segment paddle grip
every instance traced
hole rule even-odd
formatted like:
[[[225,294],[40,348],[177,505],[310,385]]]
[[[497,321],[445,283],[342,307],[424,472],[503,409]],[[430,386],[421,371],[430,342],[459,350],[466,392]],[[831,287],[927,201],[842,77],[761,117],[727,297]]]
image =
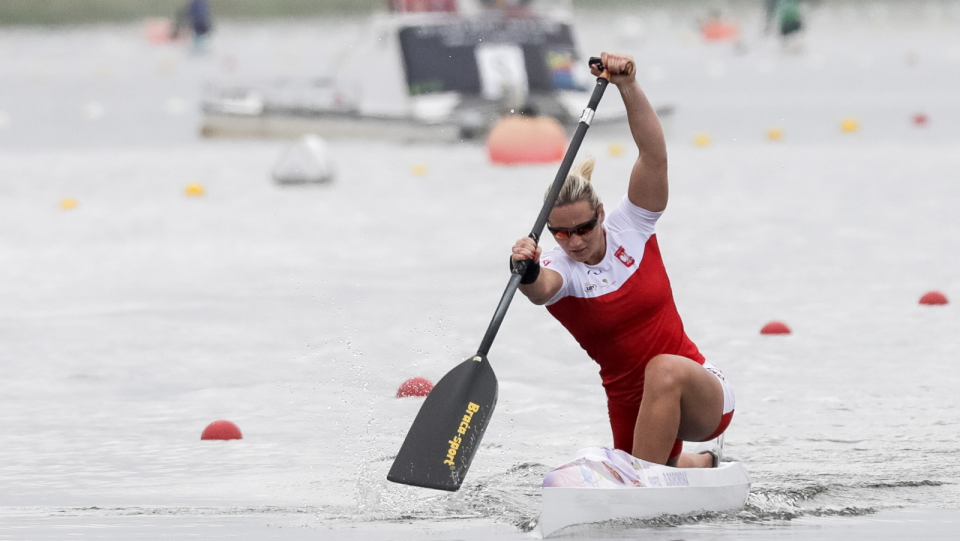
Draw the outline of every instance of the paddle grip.
[[[609,72],[607,72],[605,77],[604,73],[607,69],[602,62],[601,58],[597,57],[590,57],[588,64],[592,67],[596,67],[601,73],[600,77],[609,78]],[[622,74],[625,75],[632,75],[635,71],[635,64],[633,61],[629,61],[625,67],[625,69]]]
[[[533,259],[513,260],[511,256],[511,273],[523,276],[534,261]],[[539,244],[539,235],[532,233],[528,237],[533,239],[535,243]]]

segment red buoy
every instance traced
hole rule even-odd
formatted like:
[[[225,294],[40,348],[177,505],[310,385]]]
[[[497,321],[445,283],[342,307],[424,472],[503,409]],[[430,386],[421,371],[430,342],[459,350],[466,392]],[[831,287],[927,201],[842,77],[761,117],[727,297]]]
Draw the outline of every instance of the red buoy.
[[[772,321],[763,326],[760,332],[761,334],[768,335],[780,335],[791,334],[791,330],[785,323],[778,321]]]
[[[503,164],[548,163],[559,161],[563,158],[566,151],[566,134],[561,124],[553,117],[528,117],[516,115],[501,118],[489,133],[486,143],[490,160],[494,163]]]
[[[944,305],[948,304],[948,300],[944,294],[938,291],[930,291],[923,295],[919,301],[919,304],[924,305]]]
[[[913,122],[916,126],[921,127],[926,126],[929,120],[929,118],[923,113],[918,113],[913,116]]]
[[[414,396],[415,397],[424,397],[428,395],[434,386],[429,380],[421,377],[414,377],[403,382],[399,388],[396,395],[397,398]]]
[[[242,435],[240,429],[232,422],[225,420],[218,420],[209,424],[204,430],[201,436],[201,440],[223,440],[242,439]]]

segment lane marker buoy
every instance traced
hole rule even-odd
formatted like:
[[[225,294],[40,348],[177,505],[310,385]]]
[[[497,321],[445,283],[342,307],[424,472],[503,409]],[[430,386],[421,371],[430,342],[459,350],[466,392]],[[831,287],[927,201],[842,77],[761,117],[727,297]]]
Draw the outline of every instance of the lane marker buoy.
[[[708,147],[711,143],[711,136],[707,133],[697,133],[694,138],[694,145],[697,147]]]
[[[944,305],[948,304],[948,300],[944,294],[938,291],[931,291],[924,294],[920,299],[918,304],[925,305]]]
[[[218,420],[209,424],[204,430],[201,435],[201,440],[227,440],[242,439],[242,435],[240,430],[237,425],[227,420]]]
[[[608,146],[608,151],[611,156],[618,157],[623,155],[624,151],[624,145],[613,143]]]
[[[416,164],[411,167],[411,174],[415,176],[423,176],[427,175],[428,171],[427,166],[422,164]]]
[[[781,141],[783,137],[783,132],[781,128],[777,127],[773,127],[768,130],[767,135],[767,139],[771,141]]]
[[[856,133],[859,129],[859,124],[856,118],[852,117],[844,117],[841,122],[841,131],[844,133]]]
[[[428,395],[435,385],[428,380],[421,377],[416,377],[405,380],[400,386],[396,395],[397,398],[408,397],[424,397]]]
[[[760,334],[767,335],[784,335],[791,334],[791,330],[785,323],[778,321],[771,321],[762,327]]]
[[[78,206],[78,200],[71,198],[66,198],[61,201],[60,206],[61,210],[67,210],[76,209]]]
[[[923,127],[927,125],[929,118],[923,113],[918,113],[913,116],[913,124],[919,127]]]
[[[197,197],[205,195],[205,189],[201,184],[197,183],[192,183],[187,185],[185,189],[185,195],[189,197]]]

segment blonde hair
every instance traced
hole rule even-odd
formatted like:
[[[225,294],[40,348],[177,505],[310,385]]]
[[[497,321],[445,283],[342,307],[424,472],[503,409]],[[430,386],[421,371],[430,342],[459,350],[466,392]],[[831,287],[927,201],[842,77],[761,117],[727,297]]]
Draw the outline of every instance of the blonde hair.
[[[554,207],[560,207],[576,203],[582,201],[586,201],[590,203],[591,209],[596,209],[600,203],[599,197],[595,191],[591,182],[591,177],[595,166],[596,160],[591,156],[573,166],[566,179],[561,189]],[[545,196],[549,194],[549,187]]]

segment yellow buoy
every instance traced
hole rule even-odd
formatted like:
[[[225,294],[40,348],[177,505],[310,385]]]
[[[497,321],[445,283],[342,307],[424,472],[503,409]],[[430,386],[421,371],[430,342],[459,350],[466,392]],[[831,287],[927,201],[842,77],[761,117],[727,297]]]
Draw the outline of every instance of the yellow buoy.
[[[61,200],[60,207],[63,210],[69,210],[77,208],[78,204],[77,200],[72,198],[69,198]]]
[[[783,132],[781,128],[777,127],[773,127],[768,130],[767,135],[768,140],[773,141],[781,141],[783,137]]]
[[[186,186],[185,192],[186,196],[190,197],[194,197],[203,196],[205,193],[204,187],[198,183],[193,183]]]
[[[846,117],[842,119],[841,126],[841,131],[845,133],[853,133],[858,131],[859,125],[857,119],[850,117]]]
[[[623,145],[617,144],[609,144],[608,150],[610,155],[616,157],[622,156],[624,152],[624,148]]]
[[[427,173],[427,169],[426,165],[421,164],[417,164],[412,166],[411,173],[416,176],[425,176]]]
[[[707,133],[697,133],[694,138],[694,145],[697,147],[708,147],[711,143],[711,136]]]

